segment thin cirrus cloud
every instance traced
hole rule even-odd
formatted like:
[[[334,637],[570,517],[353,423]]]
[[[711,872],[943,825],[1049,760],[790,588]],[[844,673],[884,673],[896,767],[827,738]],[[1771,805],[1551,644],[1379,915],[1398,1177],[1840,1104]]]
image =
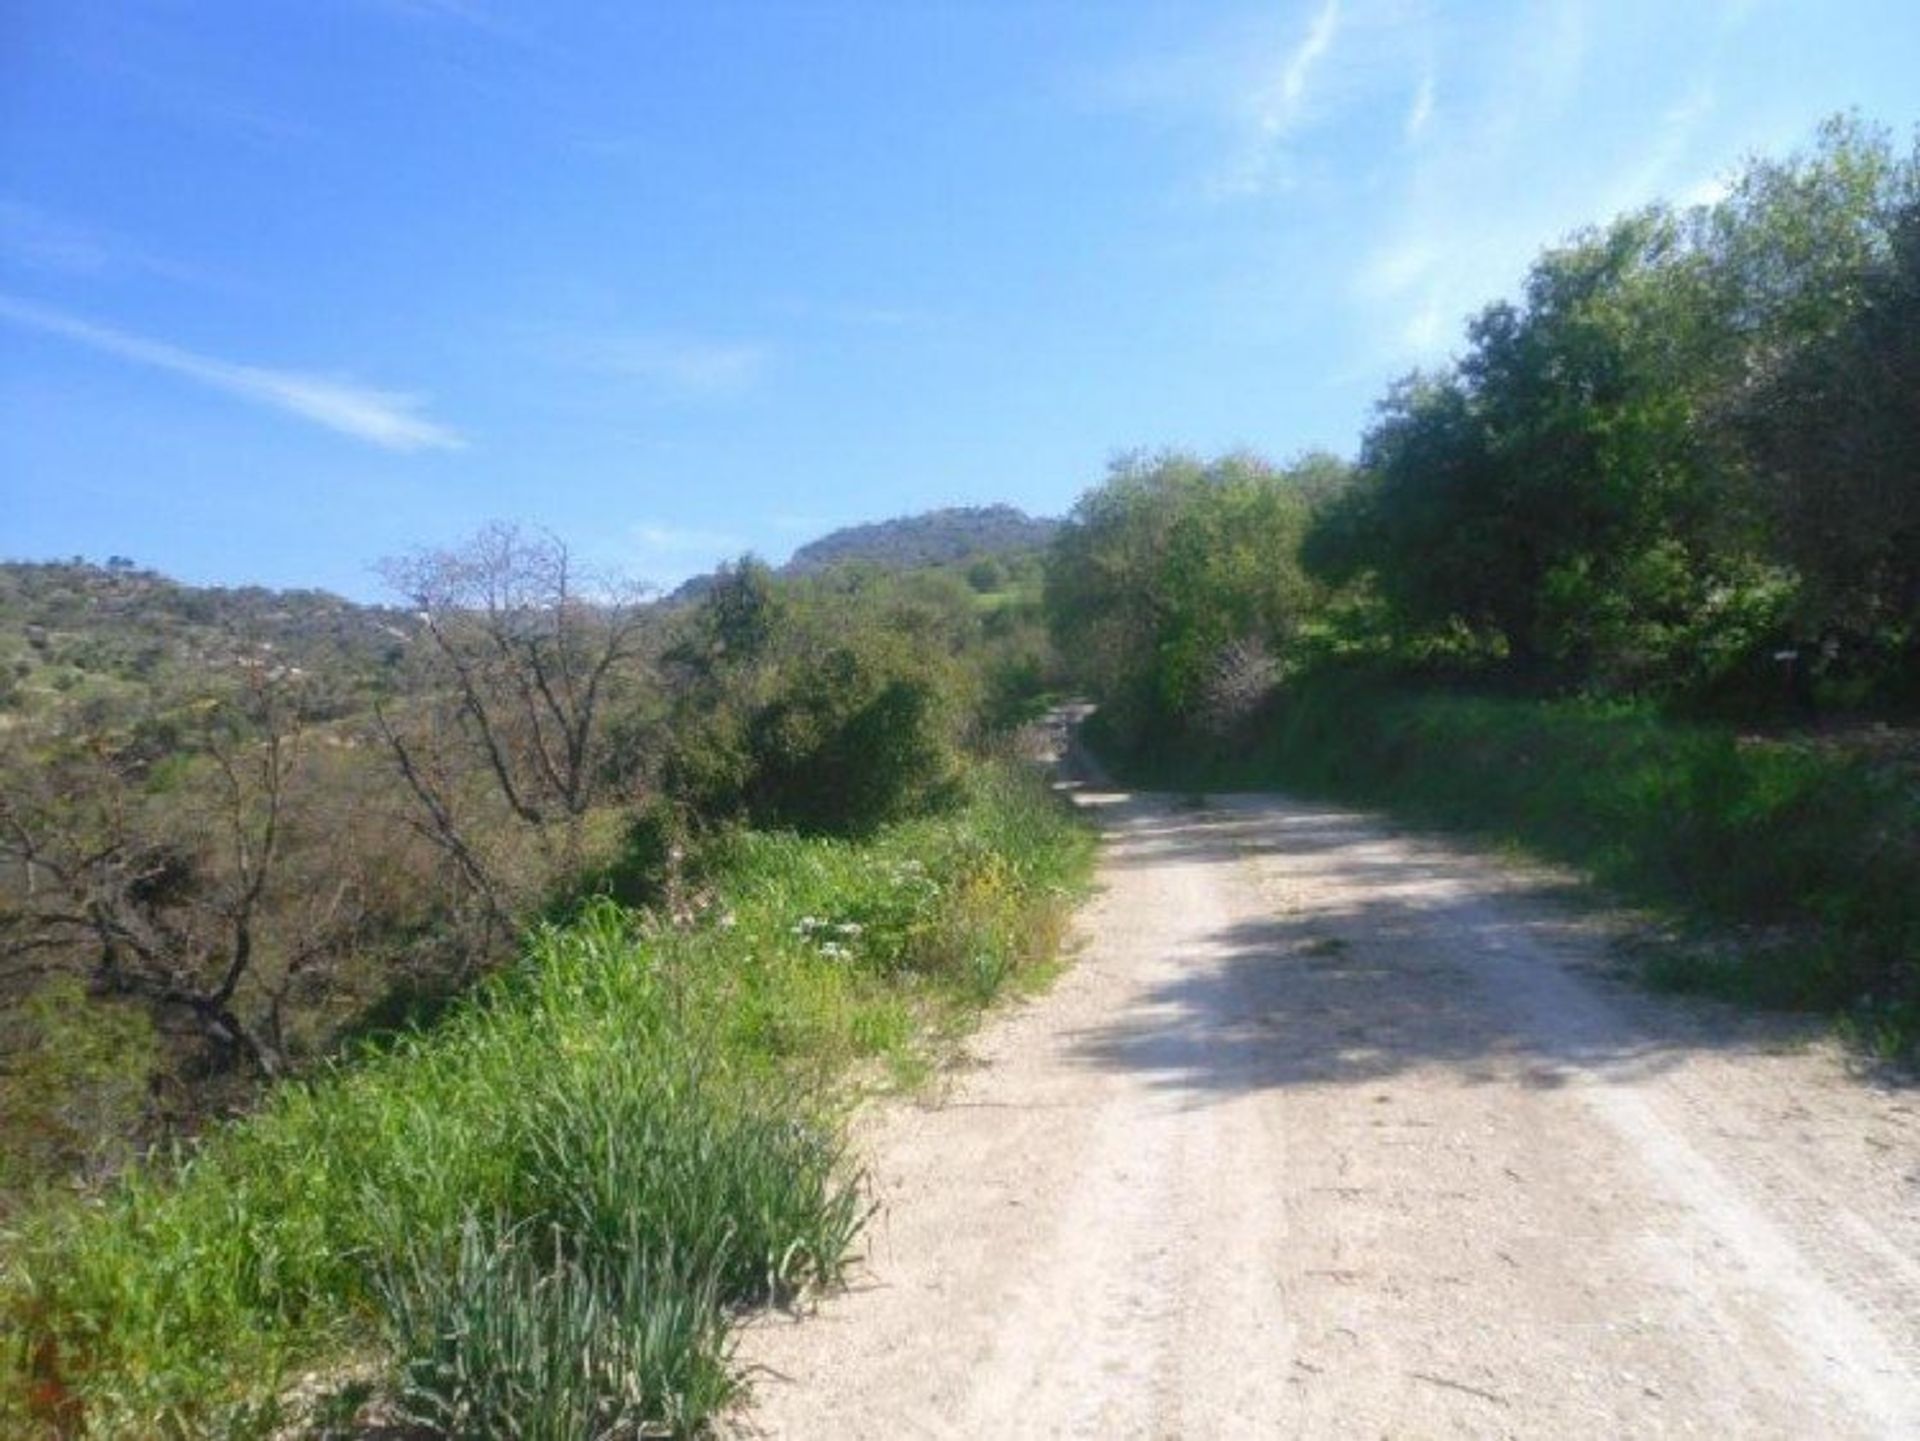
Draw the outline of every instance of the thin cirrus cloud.
[[[1340,28],[1341,14],[1340,0],[1327,0],[1313,17],[1303,37],[1287,55],[1280,71],[1277,84],[1263,107],[1260,119],[1261,129],[1271,135],[1284,134],[1298,122],[1309,95],[1309,87],[1315,72],[1332,46]]]
[[[698,553],[723,553],[740,549],[743,543],[736,537],[724,532],[655,522],[636,525],[631,529],[634,536],[647,551],[675,554]]]
[[[1285,147],[1308,117],[1314,98],[1316,81],[1342,30],[1342,0],[1326,0],[1310,17],[1303,33],[1280,52],[1278,66],[1259,76],[1242,93],[1242,136],[1233,158],[1206,184],[1209,195],[1225,199],[1251,197],[1288,187]]]
[[[1351,287],[1378,363],[1425,363],[1440,359],[1456,343],[1466,316],[1516,287],[1534,256],[1578,228],[1661,199],[1684,206],[1712,202],[1725,192],[1726,167],[1735,159],[1711,124],[1719,107],[1711,48],[1663,109],[1647,108],[1647,120],[1627,137],[1597,141],[1568,163],[1542,168],[1542,142],[1577,106],[1594,63],[1618,62],[1620,36],[1606,31],[1588,0],[1559,0],[1532,10],[1506,39],[1507,53],[1496,58],[1499,78],[1471,109],[1455,104],[1435,118],[1417,96],[1405,128],[1412,140],[1413,116],[1426,108],[1421,128],[1445,128],[1449,143],[1414,146],[1395,210],[1378,227],[1382,239],[1355,267]],[[1515,169],[1532,170],[1540,179],[1516,197],[1509,181]],[[1735,24],[1723,13],[1715,24]]]
[[[1275,14],[1271,6],[1233,16],[1189,42],[1157,47],[1101,74],[1089,97],[1103,107],[1165,119],[1211,131],[1218,148],[1196,182],[1201,197],[1224,202],[1255,200],[1295,190],[1314,175],[1304,151],[1310,134],[1356,109],[1377,107],[1389,93],[1405,95],[1408,72],[1415,72],[1415,88],[1403,121],[1409,142],[1419,139],[1432,120],[1437,84],[1431,57],[1433,18],[1421,0],[1313,0]]]
[[[1429,69],[1423,74],[1417,87],[1404,122],[1403,131],[1406,140],[1410,143],[1416,143],[1426,134],[1433,117],[1435,102],[1435,76]]]
[[[395,452],[463,449],[467,441],[455,431],[421,414],[418,397],[369,388],[340,380],[225,361],[92,322],[34,302],[0,295],[0,319],[16,326],[65,339],[102,354],[188,379],[215,390],[293,415],[336,432]]]
[[[125,240],[16,199],[0,197],[0,255],[10,262],[34,271],[91,277],[147,276],[171,282],[201,286],[219,283],[206,273],[149,252]]]
[[[568,347],[574,360],[598,372],[619,379],[637,381],[654,390],[681,398],[715,398],[747,392],[760,380],[772,358],[772,348],[760,342],[719,341],[663,335],[628,335],[597,338]]]

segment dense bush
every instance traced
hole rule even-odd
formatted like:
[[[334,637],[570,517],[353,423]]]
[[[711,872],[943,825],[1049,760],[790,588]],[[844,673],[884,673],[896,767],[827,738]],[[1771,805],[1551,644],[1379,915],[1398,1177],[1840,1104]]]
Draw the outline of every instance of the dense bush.
[[[1388,394],[1362,444],[1357,484],[1322,508],[1303,546],[1307,568],[1326,583],[1367,587],[1382,603],[1376,619],[1404,660],[1416,661],[1444,635],[1468,636],[1485,672],[1541,688],[1710,700],[1720,708],[1910,703],[1920,667],[1920,468],[1915,309],[1920,302],[1920,153],[1897,154],[1888,138],[1842,119],[1825,126],[1813,154],[1749,164],[1721,203],[1682,213],[1656,206],[1573,236],[1535,261],[1518,302],[1495,302],[1472,321],[1459,362],[1403,381]]]
[[[1314,589],[1301,570],[1299,550],[1314,497],[1345,482],[1345,466],[1327,456],[1308,456],[1285,470],[1246,455],[1230,455],[1210,463],[1170,453],[1159,457],[1130,456],[1116,462],[1105,484],[1085,494],[1055,541],[1046,582],[1046,610],[1060,654],[1071,657],[1077,678],[1100,695],[1111,723],[1135,735],[1174,737],[1202,710],[1210,679],[1227,651],[1252,640],[1283,654],[1315,605]]]
[[[585,572],[554,537],[497,525],[452,550],[416,554],[387,568],[410,602],[400,613],[302,594],[192,592],[130,567],[0,567],[0,620],[23,620],[16,645],[0,623],[0,672],[26,681],[31,703],[0,727],[0,1073],[33,1091],[0,1111],[0,1214],[41,1186],[101,1174],[145,1145],[181,1137],[346,1049],[431,1013],[510,958],[529,923],[566,917],[602,893],[676,913],[699,888],[683,864],[689,838],[732,821],[852,836],[951,801],[964,754],[1035,712],[1052,670],[1037,606],[1037,556],[988,557],[970,541],[944,567],[901,574],[853,563],[782,578],[750,559],[715,576],[696,606],[641,604],[631,588]],[[51,1061],[63,1035],[116,1022],[124,1004],[149,1023],[158,1045],[122,1049],[113,1085]],[[966,582],[969,565],[999,577],[991,594]]]
[[[884,823],[933,810],[953,795],[963,741],[975,730],[987,672],[1007,647],[990,645],[971,591],[956,576],[891,577],[864,571],[837,572],[807,581],[778,583],[750,560],[720,575],[674,657],[691,675],[670,722],[663,776],[666,789],[688,813],[708,821],[738,818],[754,825],[817,834],[861,835]]]

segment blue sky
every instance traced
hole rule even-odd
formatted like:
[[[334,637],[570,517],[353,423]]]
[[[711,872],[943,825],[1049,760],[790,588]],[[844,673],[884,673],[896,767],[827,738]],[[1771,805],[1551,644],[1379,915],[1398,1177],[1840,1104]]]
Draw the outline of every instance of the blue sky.
[[[1514,285],[1535,250],[1573,228],[1650,199],[1701,200],[1743,155],[1799,146],[1822,116],[1851,106],[1907,137],[1920,117],[1920,7],[1909,0],[1291,0],[1287,3],[604,3],[496,0],[0,0],[0,556],[127,555],[195,582],[310,584],[376,597],[375,560],[504,518],[546,525],[597,564],[667,584],[748,547],[775,558],[830,526],[942,505],[999,501],[1059,513],[1127,447],[1351,448],[1390,378],[1448,354],[1466,314]]]

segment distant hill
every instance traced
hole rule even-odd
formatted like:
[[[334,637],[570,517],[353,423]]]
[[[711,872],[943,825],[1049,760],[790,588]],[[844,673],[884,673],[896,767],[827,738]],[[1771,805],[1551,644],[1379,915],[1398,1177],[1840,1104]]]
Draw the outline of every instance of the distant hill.
[[[865,564],[903,570],[955,565],[986,555],[1009,559],[1039,551],[1050,543],[1061,522],[1029,515],[1012,506],[996,505],[983,507],[955,507],[837,529],[801,547],[776,571],[785,576],[815,575],[842,565]],[[710,573],[691,577],[664,598],[668,606],[697,603],[713,587],[715,576]]]
[[[36,697],[100,686],[142,689],[244,664],[267,664],[293,671],[366,678],[397,664],[419,627],[414,615],[401,609],[358,604],[320,590],[273,590],[261,587],[216,588],[185,585],[117,558],[102,566],[79,560],[47,563],[0,562],[0,710],[33,704]]]
[[[865,562],[892,568],[913,568],[954,564],[982,555],[1009,555],[1041,549],[1050,542],[1060,522],[1030,516],[1012,506],[946,508],[901,518],[843,528],[799,548],[781,569],[784,574],[806,575],[848,563]]]

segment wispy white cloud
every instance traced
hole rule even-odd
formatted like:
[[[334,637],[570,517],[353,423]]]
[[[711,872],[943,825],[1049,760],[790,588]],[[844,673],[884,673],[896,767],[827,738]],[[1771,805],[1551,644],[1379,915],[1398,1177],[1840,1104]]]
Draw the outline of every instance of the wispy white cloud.
[[[1104,73],[1091,91],[1096,104],[1214,131],[1216,159],[1198,179],[1201,195],[1218,200],[1254,199],[1296,189],[1310,174],[1308,139],[1359,106],[1375,107],[1401,86],[1431,27],[1426,0],[1298,0],[1279,15],[1269,7],[1233,16],[1189,39],[1151,49]]]
[[[741,551],[745,545],[740,538],[722,531],[657,522],[636,524],[632,529],[632,534],[642,547],[650,552],[674,554],[694,553],[721,554]]]
[[[932,311],[909,306],[861,303],[842,303],[795,298],[779,302],[775,307],[780,314],[804,321],[816,321],[847,328],[882,331],[920,330],[932,328],[942,323],[943,317]]]
[[[1702,177],[1682,177],[1679,173],[1688,159],[1699,128],[1715,109],[1716,99],[1712,83],[1702,80],[1684,97],[1661,114],[1644,151],[1632,160],[1601,193],[1600,213],[1611,214],[1646,204],[1672,190],[1677,180],[1683,190],[1701,183]]]
[[[1529,20],[1518,32],[1520,74],[1530,77],[1533,105],[1528,112],[1537,120],[1565,105],[1577,91],[1586,71],[1593,35],[1589,0],[1557,0],[1528,12]]]
[[[1309,88],[1315,72],[1332,46],[1340,29],[1341,13],[1340,0],[1325,0],[1298,43],[1286,56],[1279,73],[1277,83],[1261,110],[1260,125],[1265,134],[1276,137],[1286,134],[1299,120],[1309,97]]]
[[[1342,28],[1341,0],[1325,0],[1292,44],[1280,50],[1277,65],[1258,75],[1239,103],[1251,121],[1238,140],[1231,158],[1209,181],[1205,189],[1216,198],[1247,198],[1290,187],[1286,147],[1314,111],[1315,81]]]
[[[1413,234],[1377,250],[1362,263],[1355,280],[1355,290],[1362,299],[1392,299],[1403,295],[1429,274],[1440,259],[1440,254],[1431,238]]]
[[[1426,134],[1433,117],[1436,99],[1435,90],[1435,76],[1430,69],[1422,74],[1409,107],[1403,126],[1404,137],[1410,143],[1416,143]]]
[[[1378,224],[1379,243],[1351,267],[1350,288],[1374,365],[1434,362],[1460,343],[1463,322],[1483,305],[1514,292],[1538,252],[1580,228],[1663,198],[1684,205],[1717,199],[1728,155],[1712,141],[1718,109],[1712,53],[1700,59],[1664,108],[1649,107],[1637,134],[1590,143],[1577,133],[1579,106],[1596,62],[1612,64],[1625,27],[1598,34],[1591,0],[1554,0],[1529,9],[1488,57],[1495,83],[1471,92],[1449,90],[1449,104],[1437,115],[1417,95],[1405,129],[1423,109],[1430,140],[1444,127],[1447,142],[1410,146],[1397,200]]]
[[[759,341],[724,341],[669,335],[626,335],[582,338],[563,347],[574,361],[604,374],[645,383],[656,389],[689,398],[717,397],[745,392],[760,380],[772,358],[772,347]]]
[[[485,35],[491,39],[527,46],[533,43],[533,34],[521,18],[508,18],[497,6],[478,0],[371,0],[380,8],[406,19],[427,22],[450,22]]]
[[[136,20],[118,37],[112,48],[87,53],[84,61],[118,90],[143,101],[155,111],[194,128],[214,132],[225,141],[238,141],[274,149],[310,143],[323,137],[317,126],[288,112],[275,102],[258,103],[233,91],[232,87],[209,75],[180,73],[135,59],[149,48],[143,20]],[[119,7],[129,16],[136,14],[135,7]]]
[[[71,275],[96,276],[139,274],[181,283],[204,284],[210,280],[204,273],[153,254],[125,240],[18,199],[0,198],[0,254],[32,269]]]
[[[88,321],[31,301],[0,295],[0,320],[69,341],[128,362],[167,372],[243,399],[301,417],[329,429],[387,449],[404,452],[462,448],[467,443],[457,432],[421,414],[419,397],[366,387],[349,381],[225,361]]]
[[[474,0],[379,0],[385,8],[404,14],[449,18],[477,23],[485,22],[490,16],[485,7]]]
[[[1705,176],[1681,188],[1674,196],[1674,203],[1682,208],[1716,205],[1731,193],[1733,186],[1733,175],[1731,171],[1723,170]]]

